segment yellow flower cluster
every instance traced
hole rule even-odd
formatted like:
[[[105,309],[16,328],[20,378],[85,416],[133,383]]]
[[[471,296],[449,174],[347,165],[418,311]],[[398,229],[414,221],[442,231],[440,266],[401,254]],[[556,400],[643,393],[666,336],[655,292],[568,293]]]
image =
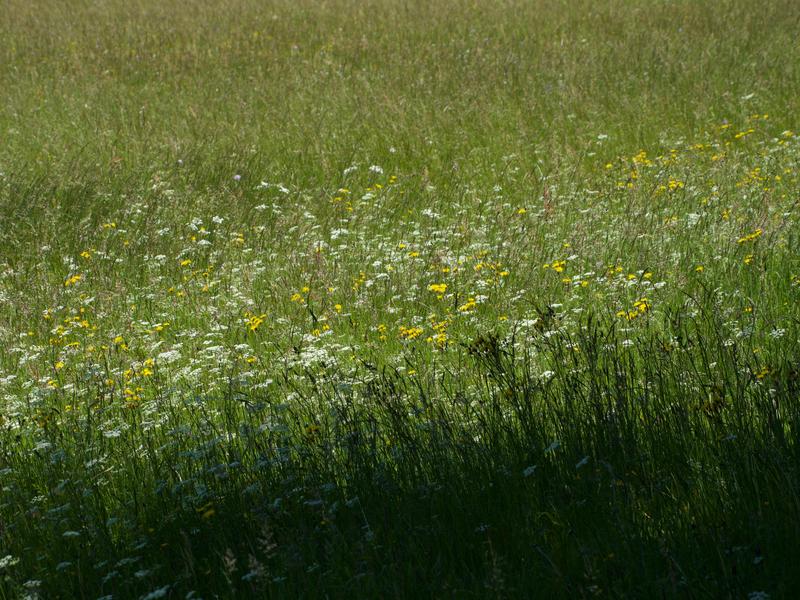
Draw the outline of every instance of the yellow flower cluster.
[[[651,304],[648,298],[644,297],[634,302],[633,309],[629,310],[622,310],[617,312],[617,316],[624,318],[630,321],[648,312],[651,308]]]
[[[741,244],[756,240],[758,238],[763,234],[763,229],[759,228],[754,231],[738,239],[737,243]]]
[[[415,339],[420,336],[423,332],[423,328],[418,326],[409,327],[401,326],[399,328],[399,334],[401,339],[408,340],[410,341]]]

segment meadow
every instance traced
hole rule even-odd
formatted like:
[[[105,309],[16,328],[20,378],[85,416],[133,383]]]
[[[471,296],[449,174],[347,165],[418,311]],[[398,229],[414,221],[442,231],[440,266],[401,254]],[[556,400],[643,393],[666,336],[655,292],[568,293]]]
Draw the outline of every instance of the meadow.
[[[784,0],[756,4],[743,0],[406,0],[196,0],[4,0],[0,4],[0,599],[423,598],[793,598],[800,592],[800,179],[800,3]]]

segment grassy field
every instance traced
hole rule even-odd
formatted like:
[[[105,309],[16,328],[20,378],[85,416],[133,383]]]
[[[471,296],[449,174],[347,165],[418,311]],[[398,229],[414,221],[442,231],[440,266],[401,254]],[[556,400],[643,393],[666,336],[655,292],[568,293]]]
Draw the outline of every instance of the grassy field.
[[[360,1],[2,0],[0,15],[0,599],[391,598],[794,598],[800,591],[800,179],[800,4],[792,0],[756,4],[744,0]]]

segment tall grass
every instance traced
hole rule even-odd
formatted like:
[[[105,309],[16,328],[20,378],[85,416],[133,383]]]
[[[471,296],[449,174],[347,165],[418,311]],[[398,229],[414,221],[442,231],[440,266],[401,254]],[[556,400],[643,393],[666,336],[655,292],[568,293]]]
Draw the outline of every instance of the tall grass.
[[[800,587],[795,567],[800,524],[798,262],[798,8],[795,3],[587,1],[553,2],[249,2],[9,2],[0,14],[0,598],[451,597],[793,597]]]

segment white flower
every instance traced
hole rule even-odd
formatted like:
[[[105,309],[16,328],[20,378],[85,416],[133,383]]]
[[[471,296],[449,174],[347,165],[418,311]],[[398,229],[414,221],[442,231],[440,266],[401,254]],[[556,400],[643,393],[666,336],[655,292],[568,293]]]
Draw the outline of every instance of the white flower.
[[[179,351],[175,350],[170,350],[159,354],[157,357],[158,362],[166,364],[170,364],[180,359],[181,355]]]

